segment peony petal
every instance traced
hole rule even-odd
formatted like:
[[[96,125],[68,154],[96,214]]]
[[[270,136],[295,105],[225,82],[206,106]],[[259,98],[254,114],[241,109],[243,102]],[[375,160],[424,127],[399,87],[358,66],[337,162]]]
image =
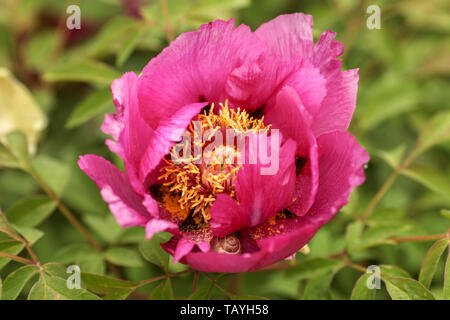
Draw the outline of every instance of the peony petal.
[[[279,128],[284,136],[293,139],[297,144],[296,156],[298,161],[305,162],[302,168],[296,168],[301,171],[297,173],[294,199],[293,203],[289,205],[288,209],[298,216],[305,215],[313,203],[317,191],[319,174],[318,164],[317,145],[316,140],[310,126],[312,120],[310,115],[304,107],[296,91],[291,86],[286,86],[281,89],[276,98],[276,102],[268,106],[267,111],[264,116],[266,122],[272,124],[272,128]]]
[[[252,253],[246,253],[237,255],[219,254],[212,251],[202,251],[200,247],[200,251],[191,251],[183,256],[179,261],[184,264],[188,264],[195,270],[206,272],[229,272],[233,273],[250,271],[259,269],[263,265],[265,260],[272,252],[268,250],[259,250]],[[183,239],[174,235],[167,243],[161,244],[162,248],[170,254],[175,255],[177,249],[180,243]]]
[[[264,261],[263,266],[267,266],[282,259],[286,259],[298,251],[311,240],[320,227],[321,225],[316,222],[314,217],[306,216],[290,218],[278,219],[274,222],[265,222],[255,227],[245,231],[256,243],[260,249],[264,251],[272,248],[276,248],[268,258]]]
[[[157,177],[160,173],[157,169],[163,158],[167,155],[174,144],[180,141],[193,117],[197,115],[206,104],[207,103],[194,103],[180,108],[174,115],[160,123],[160,124],[153,134],[146,150],[141,160],[139,174],[140,180],[146,188],[156,182]]]
[[[269,165],[262,165],[262,161],[260,157],[260,151],[258,151],[258,164],[244,163],[237,176],[235,184],[236,194],[238,200],[243,209],[249,216],[249,226],[254,226],[269,218],[277,212],[291,204],[293,198],[295,183],[295,157],[296,143],[289,139],[283,143],[280,148],[278,157],[275,161],[278,167],[268,174],[264,174],[262,169],[267,169]],[[262,142],[259,138],[259,143],[258,150],[261,150],[261,143],[265,143],[264,138]],[[255,147],[249,150],[250,157],[253,152],[257,152]],[[275,138],[272,131],[271,139]],[[269,151],[273,153],[274,149]]]
[[[263,63],[264,79],[266,84],[263,88],[263,90],[276,94],[281,85],[288,85],[292,87],[296,90],[308,112],[313,116],[319,111],[322,102],[327,92],[326,85],[326,81],[319,68],[314,65],[309,59],[313,50],[314,46],[312,29],[313,25],[313,20],[312,16],[299,13],[282,15],[260,26],[254,33],[267,44],[269,48],[269,53]],[[262,93],[258,92],[260,97]]]
[[[346,131],[350,123],[356,104],[359,77],[358,74],[358,69],[354,69],[332,74],[327,74],[327,94],[322,102],[322,105],[319,111],[315,117],[312,125],[312,129],[317,137],[323,134],[338,131]]]
[[[201,26],[198,31],[187,32],[182,34],[156,57],[152,59],[144,69],[140,78],[138,86],[140,110],[146,122],[154,128],[158,126],[160,122],[174,114],[181,107],[190,104],[203,101],[212,102],[222,102],[226,99],[225,92],[225,83],[228,76],[234,69],[240,66],[257,60],[265,50],[265,46],[251,31],[249,27],[244,25],[234,28],[234,20],[226,22],[218,20]]]
[[[336,33],[328,30],[323,33],[315,45],[312,53],[311,60],[316,66],[320,67],[321,71],[325,73],[325,72],[334,70],[337,67],[334,63],[337,57],[341,55],[344,51],[344,47],[342,43],[334,40]]]
[[[237,202],[227,194],[218,194],[215,201],[210,210],[212,218],[210,222],[211,229],[213,230],[214,235],[219,237],[223,237],[235,231],[242,229],[249,225],[248,214],[242,210],[241,206],[237,204]]]
[[[222,237],[246,227],[254,226],[269,218],[292,203],[292,199],[294,194],[295,180],[295,172],[294,157],[296,146],[294,140],[287,140],[281,147],[279,151],[279,156],[276,160],[278,168],[271,168],[275,171],[265,175],[263,169],[267,169],[272,164],[262,165],[261,150],[262,143],[269,143],[274,136],[270,136],[266,141],[258,134],[258,144],[257,148],[251,148],[251,142],[249,145],[246,154],[246,160],[238,173],[235,183],[236,195],[239,205],[232,199],[228,196],[219,194],[211,209],[211,228],[216,236]],[[258,162],[252,165],[250,161],[254,155],[255,160],[257,155]],[[269,152],[274,152],[268,148]]]
[[[289,62],[294,61],[299,59],[299,57],[306,56],[313,46],[313,18],[311,15],[307,15],[300,13],[281,15],[274,19],[260,26],[254,33],[267,44],[271,53],[276,56],[280,57],[282,61]]]
[[[171,229],[178,229],[177,225],[171,222],[165,220],[159,219],[152,219],[146,224],[145,228],[146,232],[146,237],[149,241],[153,236],[154,234],[160,232],[165,231]]]
[[[198,248],[203,252],[207,252],[210,251],[210,243],[209,241],[205,241],[203,242],[197,243]]]
[[[343,205],[347,203],[351,191],[357,186],[363,183],[365,178],[363,166],[369,159],[367,152],[360,146],[352,136],[346,133],[334,133],[322,136],[318,138],[319,152],[319,164],[320,170],[319,187],[314,204],[305,216],[292,218],[277,219],[275,223],[265,222],[246,231],[250,238],[254,239],[261,251],[275,247],[278,249],[266,260],[267,265],[290,256],[307,244],[321,226],[329,221]]]
[[[113,164],[101,157],[94,155],[87,155],[80,157],[78,163],[80,167],[91,179],[95,181],[98,186],[101,190],[101,194],[105,202],[107,202],[111,211],[120,225],[125,227],[134,226],[141,226],[146,224],[150,217],[142,203],[142,199],[134,192],[127,179],[126,174],[117,169]]]
[[[359,145],[355,139],[347,132],[337,132],[323,135],[318,138],[319,154],[319,165],[320,171],[319,182],[319,186],[315,201],[308,214],[317,217],[316,221],[320,221],[321,224],[328,222],[341,207],[347,203],[351,192],[355,187],[361,185],[365,180],[364,170],[363,165],[369,161],[369,156],[365,149]]]
[[[341,71],[342,61],[337,59],[343,52],[344,48],[342,44],[334,40],[336,33],[329,31],[325,31],[318,40],[310,54],[310,59],[315,66],[319,68],[321,73],[326,78],[326,90],[327,94],[323,100],[319,111],[316,115],[312,127],[316,137],[326,133],[337,131],[346,131],[349,125],[356,105],[356,101],[359,77],[357,69]]]
[[[260,249],[238,255],[227,255],[210,252],[205,253],[199,252],[190,252],[180,261],[186,263],[196,270],[207,272],[246,272],[260,269],[291,256],[309,242],[321,226],[330,220],[339,209],[347,202],[351,190],[364,181],[363,165],[369,159],[366,151],[356,143],[355,139],[347,133],[334,133],[320,137],[318,141],[320,153],[319,160],[321,169],[319,189],[315,203],[307,215],[291,218],[277,218],[275,222],[266,221],[254,227],[241,231],[241,241],[246,238],[252,239]],[[174,243],[179,240],[173,239]]]
[[[182,238],[178,241],[173,257],[173,262],[175,263],[179,262],[181,258],[182,258],[189,253],[190,253],[193,248],[194,248],[195,244],[189,241],[184,238]]]
[[[314,46],[312,34],[312,17],[298,13],[289,15],[282,15],[256,29],[256,35],[268,45],[273,56],[278,57],[280,61],[274,62],[275,58],[270,58],[268,63],[289,63],[289,67],[262,67],[273,75],[264,74],[263,78],[279,77],[277,81],[272,79],[269,83],[278,82],[290,85],[296,89],[304,105],[311,115],[315,118],[312,127],[316,137],[322,134],[337,131],[346,131],[355,108],[358,77],[358,69],[341,72],[342,61],[336,59],[343,51],[343,45],[334,40],[336,33],[329,31],[324,32],[318,41]],[[298,67],[299,61],[302,65]]]
[[[143,120],[138,109],[137,100],[136,84],[138,78],[136,74],[129,72],[124,74],[121,78],[114,80],[111,86],[113,100],[116,106],[117,113],[113,115],[107,115],[102,127],[103,131],[112,135],[118,142],[107,141],[107,144],[113,152],[116,152],[123,158],[128,177],[132,185],[134,190],[142,196],[146,194],[138,177],[138,170],[140,161],[147,147],[148,143],[153,131]]]

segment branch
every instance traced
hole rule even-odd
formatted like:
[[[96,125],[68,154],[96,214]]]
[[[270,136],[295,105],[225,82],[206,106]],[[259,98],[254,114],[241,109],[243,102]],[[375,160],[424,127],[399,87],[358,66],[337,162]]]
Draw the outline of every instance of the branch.
[[[32,261],[28,259],[18,256],[13,255],[5,252],[0,252],[0,257],[8,258],[9,259],[25,264],[31,265],[35,265],[35,262]]]

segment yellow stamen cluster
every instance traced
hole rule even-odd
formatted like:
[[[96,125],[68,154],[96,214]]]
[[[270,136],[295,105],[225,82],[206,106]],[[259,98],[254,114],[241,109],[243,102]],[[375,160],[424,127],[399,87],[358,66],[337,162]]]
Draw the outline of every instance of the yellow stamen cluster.
[[[158,179],[163,181],[163,186],[166,191],[161,203],[172,215],[175,221],[182,221],[192,214],[193,221],[198,225],[207,224],[210,219],[210,207],[214,202],[218,193],[226,193],[233,197],[235,196],[234,181],[241,166],[236,163],[239,154],[235,147],[225,146],[217,147],[208,153],[203,153],[203,157],[209,158],[208,164],[191,155],[187,160],[184,156],[182,161],[178,161],[179,157],[174,146],[171,152],[172,158],[163,160],[168,164],[160,170],[164,173]],[[188,127],[188,133],[194,142],[194,147],[201,147],[201,151],[208,145],[210,140],[219,129],[223,132],[229,128],[239,133],[246,133],[250,131],[258,132],[262,130],[269,130],[271,126],[264,126],[263,118],[257,119],[250,116],[245,110],[229,108],[226,100],[225,104],[220,103],[218,113],[214,113],[214,103],[210,109],[199,115]],[[234,161],[232,165],[223,162],[223,155],[232,157]],[[204,139],[197,139],[200,131]],[[200,123],[200,130],[195,126]]]

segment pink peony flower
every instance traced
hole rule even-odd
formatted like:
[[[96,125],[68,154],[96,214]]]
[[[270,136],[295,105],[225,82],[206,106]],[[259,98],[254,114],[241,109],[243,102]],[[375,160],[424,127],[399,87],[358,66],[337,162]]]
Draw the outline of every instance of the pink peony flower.
[[[174,259],[203,272],[245,272],[259,269],[291,256],[308,243],[321,226],[330,221],[339,209],[347,203],[351,190],[365,181],[363,166],[369,159],[368,154],[347,131],[356,103],[358,69],[341,71],[341,61],[336,58],[343,53],[343,45],[334,41],[335,33],[327,30],[314,45],[311,16],[298,13],[280,16],[259,27],[254,33],[245,24],[235,28],[233,21],[215,21],[202,26],[199,30],[182,34],[147,65],[140,76],[130,72],[113,82],[111,87],[117,113],[106,116],[102,129],[115,140],[107,140],[107,145],[123,159],[127,173],[118,170],[113,164],[95,155],[81,156],[79,166],[100,188],[102,196],[121,227],[145,226],[147,238],[163,230],[174,235],[163,247]],[[195,138],[197,128],[202,134],[208,131],[248,133],[257,144],[240,151],[226,146],[209,153],[204,149],[202,161],[178,162],[172,157],[186,137]],[[269,152],[278,152],[276,173],[262,174],[268,165],[257,151],[270,144]],[[220,151],[244,162],[228,164],[215,160]],[[200,147],[206,148],[212,142],[201,140]],[[243,156],[256,157],[256,162],[248,162]]]

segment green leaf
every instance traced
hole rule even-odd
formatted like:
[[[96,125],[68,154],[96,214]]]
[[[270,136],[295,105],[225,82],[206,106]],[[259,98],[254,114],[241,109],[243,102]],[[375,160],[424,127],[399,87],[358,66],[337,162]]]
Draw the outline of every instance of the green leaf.
[[[72,81],[104,84],[109,85],[113,80],[120,77],[120,74],[115,70],[106,64],[96,61],[91,61],[88,60],[84,61],[80,61],[65,63],[63,63],[54,68],[43,75],[43,80],[50,82]]]
[[[130,35],[126,38],[126,42],[124,44],[119,50],[116,57],[116,66],[120,67],[124,64],[133,52],[136,47],[141,39],[145,34],[147,30],[146,28],[142,28]]]
[[[0,168],[4,167],[7,168],[20,168],[20,164],[18,160],[10,150],[0,142]]]
[[[135,290],[133,289],[118,289],[114,291],[103,297],[103,300],[124,300]]]
[[[142,260],[136,252],[130,249],[122,248],[111,248],[104,252],[104,258],[114,264],[122,266],[131,267],[139,267],[143,266]]]
[[[32,288],[29,293],[28,300],[100,300],[99,297],[82,288],[78,289],[69,289],[65,280],[61,278],[44,274],[36,284]]]
[[[150,300],[172,300],[174,299],[173,290],[170,278],[168,278],[165,280],[159,285],[155,288],[150,297]]]
[[[96,256],[100,254],[87,243],[75,243],[64,247],[57,251],[53,258],[53,261],[63,264],[67,264],[77,262],[83,258],[88,258],[92,256]]]
[[[304,291],[302,295],[302,300],[326,300],[327,296],[326,295],[333,279],[336,273],[339,269],[339,266],[331,271],[308,280]]]
[[[403,233],[411,228],[411,226],[401,224],[399,225],[376,226],[368,229],[363,235],[360,242],[355,251],[359,251],[376,246],[387,244],[393,244],[393,242],[389,240],[389,238],[399,234]]]
[[[3,240],[5,241],[0,241],[0,251],[14,255],[16,255],[20,253],[23,249],[24,248],[24,244],[20,242],[18,242],[14,240]],[[6,265],[10,262],[10,259],[2,257],[0,257],[0,270]]]
[[[28,265],[20,268],[14,271],[7,276],[4,283],[3,296],[3,300],[13,300],[17,298],[22,290],[26,284],[33,276],[39,272],[39,267],[35,266]]]
[[[450,248],[449,246],[447,258],[445,266],[444,277],[443,294],[443,298],[446,300],[450,300]]]
[[[53,30],[47,30],[40,32],[37,29],[38,33],[33,33],[32,37],[25,43],[24,54],[27,64],[40,72],[45,71],[46,68],[51,67],[55,60],[53,56],[59,41],[59,35]]]
[[[386,277],[391,276],[409,278],[411,278],[411,276],[408,272],[397,266],[389,265],[380,265],[381,276],[382,278],[386,276]]]
[[[404,208],[381,208],[374,211],[370,217],[368,218],[366,222],[369,227],[393,226],[404,225],[411,225],[411,222],[405,219],[406,211]]]
[[[35,227],[40,223],[52,213],[56,207],[56,202],[46,197],[42,196],[34,196],[19,201],[9,208],[5,213],[6,216],[11,223],[18,226],[27,227]]]
[[[40,155],[32,159],[32,167],[36,170],[39,175],[59,197],[62,195],[68,182],[70,175],[70,171],[66,164],[56,159],[44,155]]]
[[[148,261],[158,266],[167,272],[169,259],[169,254],[161,248],[160,243],[163,241],[161,236],[158,234],[153,236],[151,240],[145,241],[140,244],[139,249],[143,257]]]
[[[213,286],[213,282],[212,281],[210,282],[198,289],[189,297],[189,300],[209,300],[210,298]]]
[[[410,166],[400,171],[404,175],[409,177],[422,184],[431,190],[445,197],[450,198],[450,184],[447,178],[441,173],[430,167],[422,165],[410,165]]]
[[[117,242],[121,244],[134,243],[140,243],[145,237],[145,229],[140,227],[133,227],[129,228],[123,229],[121,234],[117,240]]]
[[[301,262],[297,265],[292,267],[286,271],[287,276],[294,280],[310,279],[324,274],[332,271],[341,267],[343,263],[342,261],[323,258],[311,258]]]
[[[0,300],[4,299],[2,298],[2,294],[3,290],[2,287],[3,287],[2,283],[2,279],[0,277]]]
[[[385,121],[410,111],[417,107],[421,97],[421,88],[417,86],[414,82],[403,82],[399,79],[398,75],[392,72],[386,72],[367,92],[365,96],[363,95],[359,101],[360,109],[358,114],[359,125],[363,131],[372,130]]]
[[[346,235],[347,249],[350,254],[352,254],[355,249],[358,245],[364,228],[364,224],[360,221],[354,221],[348,225],[346,231]]]
[[[227,19],[233,16],[233,11],[249,6],[251,0],[224,0],[220,1],[204,0],[192,2],[194,4],[190,9],[187,16],[189,22],[202,23],[216,19]]]
[[[2,211],[0,211],[0,232],[6,234],[14,239],[19,240],[20,240],[20,236],[19,235],[11,226],[6,217]]]
[[[40,132],[47,126],[47,118],[35,101],[28,89],[14,78],[8,70],[4,68],[0,68],[0,120],[0,140],[4,140],[6,133],[16,130],[23,132],[26,136],[29,153],[34,154],[36,150],[36,146]]]
[[[50,262],[52,263],[47,263],[42,266],[43,269],[50,275],[58,277],[64,279],[68,276],[67,272],[67,268],[63,265],[58,263]]]
[[[100,256],[97,252],[96,254],[92,254],[88,256],[82,257],[79,258],[76,262],[76,263],[80,268],[82,270],[86,272],[89,272],[97,274],[105,274],[106,270],[106,267],[105,262],[101,255]]]
[[[388,164],[393,168],[398,168],[405,154],[406,148],[407,147],[403,144],[391,150],[387,151],[378,151],[378,155]]]
[[[367,282],[371,274],[367,273],[365,273],[356,282],[351,294],[351,300],[375,300],[376,294],[376,289],[369,289]]]
[[[82,286],[95,293],[103,295],[125,294],[126,291],[130,291],[130,292],[136,288],[137,284],[132,282],[101,275],[84,272],[81,273]]]
[[[87,215],[83,217],[84,222],[91,228],[103,239],[108,242],[114,242],[121,233],[122,229],[118,224],[115,219],[113,215],[109,214],[105,216]]]
[[[80,104],[76,106],[74,110],[70,115],[65,126],[69,129],[76,127],[84,123],[89,120],[98,115],[103,115],[114,110],[112,98],[110,88],[109,87],[92,92],[86,97]]]
[[[443,253],[449,244],[449,239],[445,238],[434,243],[427,253],[421,266],[419,277],[419,282],[423,284],[427,288],[429,288],[436,270],[439,261]]]
[[[425,124],[422,128],[418,138],[418,140],[414,153],[418,155],[419,154],[436,145],[446,142],[450,140],[450,111],[444,111],[437,114],[430,119]]]
[[[385,282],[387,290],[389,294],[393,300],[435,300],[433,294],[419,282],[413,279],[409,278],[397,277],[389,276],[382,278]]]
[[[10,132],[6,134],[6,138],[9,149],[11,150],[15,157],[17,159],[23,163],[27,163],[29,156],[29,150],[28,143],[26,135],[22,132],[17,130]]]
[[[445,217],[450,218],[450,210],[444,209],[443,209],[439,212]]]
[[[117,50],[123,46],[124,39],[131,37],[137,33],[137,28],[139,24],[137,20],[129,18],[120,14],[119,16],[113,18],[104,25],[99,33],[91,40],[91,44],[89,48],[87,48],[88,54],[90,56],[98,56],[110,51],[117,49]]]
[[[34,228],[22,227],[20,227],[16,226],[16,230],[25,238],[30,245],[32,245],[40,239],[44,234],[45,233],[40,230]]]

